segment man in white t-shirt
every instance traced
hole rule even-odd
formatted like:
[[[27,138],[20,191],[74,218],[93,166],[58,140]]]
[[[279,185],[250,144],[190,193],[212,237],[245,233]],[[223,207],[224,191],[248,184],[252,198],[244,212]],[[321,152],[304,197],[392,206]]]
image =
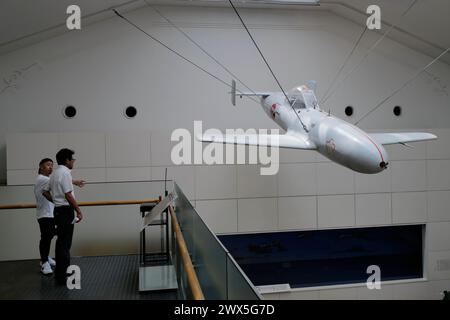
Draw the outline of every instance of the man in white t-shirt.
[[[38,174],[34,187],[34,191],[36,202],[36,215],[40,230],[41,236],[39,244],[39,249],[41,261],[41,271],[45,276],[53,273],[52,267],[55,267],[55,262],[49,255],[50,248],[52,239],[56,233],[53,215],[54,205],[44,197],[42,193],[49,183],[49,177],[53,170],[53,161],[48,158],[40,160]]]
[[[65,285],[67,276],[66,271],[70,264],[70,252],[74,228],[74,224],[82,220],[83,216],[81,211],[74,196],[71,169],[73,168],[75,160],[73,157],[74,151],[64,148],[57,152],[56,156],[58,167],[50,177],[48,185],[45,189],[44,196],[49,199],[51,193],[51,198],[55,206],[54,211],[54,216],[56,228],[57,238],[55,251],[56,255],[55,257],[57,262],[55,270],[55,280],[58,285]]]

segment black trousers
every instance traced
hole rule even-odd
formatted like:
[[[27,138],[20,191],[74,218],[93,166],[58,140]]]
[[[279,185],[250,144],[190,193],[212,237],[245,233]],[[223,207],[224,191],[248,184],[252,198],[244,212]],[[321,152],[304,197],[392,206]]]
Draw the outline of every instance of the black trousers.
[[[55,257],[57,261],[55,271],[55,276],[56,280],[61,282],[63,281],[65,282],[66,275],[66,271],[70,263],[70,249],[71,249],[74,226],[72,223],[74,219],[74,211],[73,207],[69,206],[62,206],[54,208],[54,217],[56,226],[56,230],[57,238],[55,250],[56,255]]]
[[[48,258],[52,239],[56,234],[54,218],[46,217],[38,219],[41,236],[39,244],[39,250],[42,264],[48,261]]]

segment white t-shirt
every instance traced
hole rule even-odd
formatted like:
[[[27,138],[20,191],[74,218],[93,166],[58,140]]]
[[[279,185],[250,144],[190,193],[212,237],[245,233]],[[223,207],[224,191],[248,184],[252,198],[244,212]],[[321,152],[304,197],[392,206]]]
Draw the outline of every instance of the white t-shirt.
[[[71,204],[65,199],[65,194],[72,191],[72,196],[75,197],[73,188],[71,172],[67,167],[63,165],[59,165],[57,169],[53,173],[50,177],[47,189],[46,190],[51,192],[53,201],[56,207],[63,206],[67,206]]]
[[[49,181],[49,177],[39,174],[36,179],[34,187],[34,191],[36,202],[36,215],[37,219],[44,218],[54,218],[53,214],[54,204],[46,199],[42,194],[42,193],[48,185]]]

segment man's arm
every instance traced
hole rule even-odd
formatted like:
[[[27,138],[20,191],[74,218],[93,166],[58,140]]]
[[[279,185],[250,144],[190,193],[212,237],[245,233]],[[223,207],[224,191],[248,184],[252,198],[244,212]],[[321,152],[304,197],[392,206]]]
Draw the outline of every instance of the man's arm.
[[[77,186],[81,188],[85,185],[85,180],[80,179],[78,180],[73,180],[72,183]]]
[[[71,191],[64,194],[66,199],[75,210],[76,212],[77,217],[79,220],[80,222],[83,218],[83,215],[77,203],[77,202],[73,196]]]
[[[49,191],[45,191],[45,189],[42,193],[43,196],[49,201],[53,203],[53,200],[51,195]]]

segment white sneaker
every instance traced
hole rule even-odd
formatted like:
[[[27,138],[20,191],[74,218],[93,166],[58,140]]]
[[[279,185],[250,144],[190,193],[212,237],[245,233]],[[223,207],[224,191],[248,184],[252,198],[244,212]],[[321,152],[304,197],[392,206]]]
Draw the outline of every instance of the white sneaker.
[[[56,265],[56,264],[55,260],[50,257],[48,257],[48,261],[51,267],[55,267]]]
[[[45,275],[48,275],[53,273],[53,271],[51,267],[49,262],[48,261],[44,263],[41,268],[41,273]]]

